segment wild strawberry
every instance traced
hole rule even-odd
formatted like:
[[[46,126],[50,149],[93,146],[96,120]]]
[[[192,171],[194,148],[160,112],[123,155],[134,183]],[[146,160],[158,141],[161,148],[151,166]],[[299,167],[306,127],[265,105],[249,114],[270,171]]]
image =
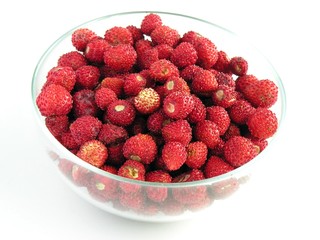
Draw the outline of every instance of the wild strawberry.
[[[215,75],[216,79],[218,83],[218,85],[225,85],[232,88],[235,88],[235,82],[232,77],[232,76],[226,73],[221,72],[217,72]]]
[[[261,153],[268,145],[268,141],[266,139],[262,139],[251,136],[247,137],[252,141],[255,146],[258,153]]]
[[[256,82],[253,85],[246,93],[245,96],[250,102],[254,107],[258,107],[269,108],[274,105],[277,100],[278,96],[278,88],[276,84],[272,81],[268,79],[264,79]]]
[[[157,14],[153,13],[150,13],[145,16],[142,21],[140,27],[143,34],[150,35],[153,30],[157,27],[162,25],[162,21],[161,17]]]
[[[225,141],[233,137],[234,136],[240,136],[241,134],[239,126],[232,122],[229,125],[229,126],[225,133],[222,137]]]
[[[166,187],[147,187],[146,189],[146,193],[149,199],[155,202],[162,202],[167,198],[168,194],[168,188]],[[156,170],[154,171],[146,172],[145,181],[151,182],[170,183],[172,180],[172,178],[169,173],[166,172],[162,170]]]
[[[45,118],[45,124],[46,126],[54,137],[58,139],[60,139],[60,138],[65,131],[66,133],[69,128],[69,120],[67,115],[54,115]]]
[[[152,88],[146,88],[142,90],[138,93],[138,94],[134,99],[134,105],[138,112],[142,113],[143,114],[149,114],[155,112],[160,106],[160,98],[158,93]]]
[[[199,38],[203,38],[204,37],[200,34],[194,31],[189,31],[185,33],[184,33],[181,39],[181,42],[186,42],[190,43],[194,45]]]
[[[121,143],[111,144],[107,146],[108,150],[108,158],[107,160],[108,164],[115,166],[121,166],[124,162],[126,160],[123,155],[122,153],[122,149],[124,144],[124,142],[119,142]]]
[[[210,94],[215,90],[217,89],[218,85],[218,83],[216,79],[214,74],[208,70],[203,70],[196,72],[193,79],[191,83],[191,89],[196,93],[202,95],[206,95]]]
[[[237,100],[228,110],[231,120],[235,123],[242,125],[246,123],[248,118],[255,110],[255,109],[248,101],[244,100]]]
[[[74,184],[78,186],[88,186],[90,183],[92,175],[92,173],[88,168],[82,167],[76,164],[73,164],[71,171],[71,178]]]
[[[211,121],[215,123],[217,125],[219,132],[220,135],[223,135],[227,130],[230,124],[230,118],[228,113],[223,107],[217,106],[213,106],[211,107],[207,107],[206,112],[206,119]]]
[[[153,45],[151,41],[147,39],[142,39],[138,40],[135,44],[134,47],[138,55],[142,54],[143,53],[148,50],[153,49]]]
[[[76,75],[76,87],[78,87],[80,89],[93,89],[98,85],[100,76],[100,72],[98,68],[94,66],[90,65],[86,65],[79,68],[75,71]]]
[[[60,143],[66,148],[70,150],[74,150],[79,148],[80,147],[78,143],[77,143],[72,135],[70,130],[67,131],[62,133],[60,139]],[[77,150],[76,151],[77,153]]]
[[[158,58],[161,59],[167,59],[169,60],[173,51],[173,47],[172,47],[167,44],[158,44],[160,45],[156,45],[155,48],[157,50],[158,54]]]
[[[242,57],[236,56],[238,57],[232,57],[230,60],[229,66],[232,73],[238,76],[242,76],[246,74],[248,70],[248,62]]]
[[[173,76],[174,77],[171,77],[165,82],[164,87],[164,96],[166,96],[172,92],[179,91],[184,91],[190,94],[190,90],[188,85],[186,81],[182,78],[181,77],[177,77]]]
[[[92,90],[87,89],[83,89],[78,91],[73,94],[73,107],[72,111],[75,117],[79,117],[87,115],[96,116],[98,115],[98,111],[99,109],[95,101],[95,92]]]
[[[253,85],[254,84],[258,81],[258,78],[255,76],[251,74],[246,75],[240,76],[236,79],[235,83],[236,85],[236,90],[246,95],[249,90],[250,92],[250,89]]]
[[[183,68],[189,65],[191,65],[195,64],[198,58],[197,53],[197,52],[192,44],[187,42],[181,42],[177,47],[173,49],[170,59],[173,64],[174,64],[179,68]]]
[[[102,124],[100,120],[92,116],[88,115],[80,117],[78,117],[70,126],[70,131],[73,137],[78,144],[81,145],[88,141],[96,139],[102,126]]]
[[[130,125],[133,121],[135,117],[136,113],[134,106],[129,101],[123,100],[116,100],[108,105],[107,109],[104,116],[104,120],[105,122],[109,121],[113,124],[120,126],[126,126]]]
[[[117,100],[118,100],[118,98],[115,92],[109,88],[103,87],[96,90],[95,93],[94,97],[96,105],[102,110],[106,110],[107,106],[111,103]]]
[[[135,191],[132,190],[132,185],[134,184],[129,184],[127,185],[131,185],[131,189],[130,190],[130,186],[128,186],[128,191],[130,192],[126,192],[127,190],[125,187],[122,188],[126,189],[125,191],[119,193],[119,203],[121,204],[120,208],[123,212],[123,210],[128,210],[135,211],[140,213],[140,212],[146,210],[144,209],[145,203],[145,196],[142,192],[137,190]],[[126,184],[125,183],[121,183],[120,185],[121,187]],[[137,184],[136,187],[138,187]],[[118,206],[117,206],[118,208],[120,207]]]
[[[147,133],[146,121],[147,121],[145,117],[140,115],[136,117],[133,122],[127,129],[129,133],[129,135],[133,136],[138,134],[140,133],[142,134]]]
[[[213,93],[212,96],[212,100],[216,106],[217,105],[220,106],[224,108],[228,108],[232,106],[236,101],[237,99],[237,95],[236,91],[232,88],[228,86],[224,85],[220,85]]]
[[[157,49],[153,48],[151,48],[143,51],[139,51],[137,57],[137,64],[139,68],[143,70],[145,69],[149,69],[152,64],[153,63],[159,60],[159,57]]]
[[[97,139],[107,146],[111,144],[116,144],[122,142],[124,142],[127,138],[128,140],[128,134],[126,129],[120,126],[117,126],[110,123],[106,123],[104,124],[103,124],[99,133],[97,137]]]
[[[194,136],[196,140],[201,141],[205,144],[206,144],[208,148],[212,149],[213,148],[218,144],[220,136],[219,138],[219,134],[220,135],[218,126],[213,122],[209,120],[206,120],[199,122],[195,125],[194,130]]]
[[[195,41],[194,46],[197,52],[198,59],[197,60],[197,65],[205,69],[211,69],[218,59],[218,51],[215,45],[212,41],[207,38],[203,37],[202,37],[200,38],[199,38]]]
[[[141,29],[133,25],[130,25],[125,28],[128,29],[130,32],[132,36],[133,40],[133,44],[139,40],[144,38]]]
[[[51,69],[50,70],[47,75],[47,79],[43,87],[43,88],[51,84],[55,84],[60,85],[66,88],[67,91],[72,92],[70,91],[74,88],[76,81],[76,75],[74,70],[70,67],[61,67],[57,66],[59,67],[54,67]]]
[[[185,146],[187,146],[190,142],[192,138],[192,129],[190,125],[187,120],[185,120],[179,119],[181,120],[174,121],[167,124],[162,128],[162,136],[165,142],[176,141],[174,142],[179,142]]]
[[[96,38],[88,42],[84,52],[84,56],[91,62],[95,63],[99,63],[99,64],[103,63],[104,53],[106,49],[110,47],[108,43],[105,39],[100,38]]]
[[[218,157],[223,157],[223,150],[225,142],[221,137],[218,142],[215,146],[215,147],[209,150],[209,154],[211,155],[220,156]],[[223,137],[226,135],[221,136]],[[230,129],[230,126],[229,127]]]
[[[172,181],[173,183],[188,182],[196,181],[205,179],[203,172],[199,169],[194,169],[187,171],[173,178]]]
[[[139,74],[137,73],[130,73],[132,74],[127,74],[124,78],[124,87],[123,85],[124,92],[126,96],[136,96],[141,90],[145,88],[146,84],[146,79]]]
[[[91,30],[87,28],[78,28],[80,29],[76,29],[72,34],[72,38],[71,41],[72,41],[72,45],[79,51],[84,51],[88,43],[89,42],[93,39],[98,37],[96,33]]]
[[[89,140],[81,145],[79,150],[76,155],[83,160],[94,166],[99,167],[103,166],[103,165],[107,159],[108,155],[108,151],[106,146],[101,142],[97,140]]]
[[[257,155],[257,152],[255,146],[252,142],[252,141],[247,138],[240,136],[234,136],[225,142],[224,149],[224,154],[226,161],[235,167],[239,167],[250,161],[252,159]]]
[[[118,77],[106,77],[101,81],[100,86],[103,87],[109,88],[115,92],[118,98],[120,98],[122,96],[123,92],[124,80]]]
[[[257,110],[248,118],[247,123],[250,133],[254,136],[261,139],[265,139],[273,136],[277,130],[278,126],[278,121],[276,115],[270,110],[266,108],[257,108]]]
[[[182,77],[185,81],[189,83],[190,82],[192,81],[196,73],[203,70],[204,69],[196,65],[190,65],[186,67],[180,71],[180,77]]]
[[[167,142],[163,147],[161,154],[162,160],[165,165],[165,166],[169,171],[178,170],[185,162],[187,158],[187,152],[185,146],[179,142]]]
[[[177,67],[171,62],[165,59],[161,59],[157,61],[152,63],[150,66],[149,71],[150,69],[150,76],[156,81],[163,83],[169,78],[175,76],[179,76],[179,71]]]
[[[85,57],[80,53],[76,51],[73,51],[66,53],[59,57],[58,62],[58,66],[67,67],[71,67],[74,69],[72,70],[76,70],[80,67],[87,65],[87,61]]]
[[[180,36],[177,30],[171,28],[171,27],[164,25],[160,25],[162,26],[158,26],[151,32],[150,36],[152,41],[155,45],[162,44],[167,44],[170,46],[174,47],[178,42],[180,38]]]
[[[133,38],[131,33],[127,28],[115,26],[105,31],[104,38],[110,45],[115,46],[121,44],[128,44],[133,45]]]
[[[117,72],[124,73],[129,71],[133,66],[136,62],[137,56],[137,54],[134,48],[129,44],[120,44],[115,46],[107,48],[104,53],[104,63],[113,70]]]
[[[218,176],[234,170],[234,167],[230,165],[230,164],[226,162],[221,158],[217,156],[211,156],[207,161],[204,168],[204,174],[206,178],[210,178]]]
[[[229,179],[222,181],[217,182],[211,185],[212,192],[212,196],[215,198],[213,199],[222,199],[226,198],[230,196],[238,190],[240,185],[238,179],[234,178],[229,178]]]
[[[123,148],[123,154],[125,158],[130,159],[141,162],[145,164],[149,164],[155,159],[157,152],[157,147],[155,142],[151,136],[147,134],[138,134],[136,135],[131,137],[125,141]]]
[[[215,69],[220,72],[224,73],[228,73],[230,70],[229,66],[230,62],[230,58],[228,56],[226,52],[222,51],[218,51],[218,58],[216,62],[213,67]]]
[[[191,95],[194,101],[194,107],[192,111],[191,111],[187,117],[187,120],[191,123],[196,123],[205,120],[206,116],[206,108],[201,99],[196,96],[196,95],[193,94]]]
[[[71,111],[73,102],[71,94],[64,87],[60,85],[54,84],[50,84],[50,85],[41,90],[40,94],[37,96],[36,103],[39,110],[42,116],[46,116],[46,117],[54,115],[66,115]]]
[[[206,145],[202,142],[201,141],[197,141],[195,142],[191,142],[187,147],[187,156],[186,165],[191,168],[196,169],[197,169],[201,168],[204,163],[205,163],[207,159],[208,149]]]
[[[147,121],[147,128],[150,132],[159,134],[164,126],[168,123],[170,122],[169,117],[165,115],[161,109],[149,115]]]
[[[173,119],[185,119],[192,110],[193,110],[194,106],[194,102],[192,96],[186,93],[187,92],[175,91],[177,92],[173,92],[166,96],[164,100],[163,101],[163,110],[167,116],[168,116]]]

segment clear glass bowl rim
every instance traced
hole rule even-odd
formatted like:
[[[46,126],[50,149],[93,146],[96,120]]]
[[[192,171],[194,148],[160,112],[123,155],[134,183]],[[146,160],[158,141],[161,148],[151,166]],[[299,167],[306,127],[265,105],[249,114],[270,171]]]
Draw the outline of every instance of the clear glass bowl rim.
[[[70,161],[95,173],[120,182],[127,182],[132,184],[150,187],[159,187],[174,188],[193,187],[210,185],[228,180],[238,176],[242,176],[244,171],[245,172],[263,157],[270,148],[270,146],[274,141],[280,130],[286,113],[286,95],[282,80],[277,72],[267,57],[250,43],[239,35],[223,27],[208,21],[199,18],[178,13],[158,11],[131,11],[129,12],[121,12],[107,15],[84,22],[66,32],[53,42],[42,55],[37,63],[32,77],[31,88],[32,103],[38,124],[42,131],[52,144],[60,151],[64,152],[65,158]],[[43,63],[57,45],[67,37],[68,37],[77,29],[92,23],[119,16],[128,15],[148,14],[153,13],[163,15],[169,15],[184,18],[186,18],[206,24],[219,29],[228,33],[230,36],[238,38],[245,42],[258,52],[264,59],[276,77],[275,81],[278,87],[279,92],[278,93],[281,98],[281,113],[278,117],[278,129],[275,135],[270,139],[268,147],[256,157],[244,165],[224,174],[211,178],[190,182],[168,183],[149,182],[145,181],[134,180],[109,173],[94,166],[82,160],[68,150],[53,136],[44,124],[43,118],[38,109],[36,103],[36,97],[35,92],[36,80]]]

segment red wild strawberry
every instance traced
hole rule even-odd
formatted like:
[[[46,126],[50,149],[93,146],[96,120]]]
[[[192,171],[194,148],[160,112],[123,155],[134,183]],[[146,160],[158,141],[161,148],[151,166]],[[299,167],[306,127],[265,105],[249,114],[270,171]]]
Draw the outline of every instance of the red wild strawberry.
[[[137,42],[139,40],[144,38],[141,29],[133,25],[130,25],[125,28],[129,30],[131,34],[133,39],[133,43]]]
[[[100,86],[103,87],[109,88],[115,92],[118,98],[120,98],[123,92],[123,90],[124,80],[120,78],[116,77],[105,77],[101,82]]]
[[[228,128],[225,133],[222,137],[225,141],[229,139],[234,136],[239,136],[241,135],[240,130],[240,128],[235,123],[231,122]]]
[[[250,89],[258,80],[256,76],[249,74],[250,75],[246,75],[240,76],[238,77],[235,82],[236,86],[236,90],[244,94],[245,96],[250,90]]]
[[[190,65],[186,67],[180,71],[180,77],[182,77],[185,81],[189,83],[190,82],[193,80],[196,73],[203,70],[204,69],[196,65]]]
[[[95,101],[95,92],[92,90],[87,89],[83,89],[79,91],[78,91],[73,94],[73,113],[75,117],[79,117],[87,115],[96,116],[97,116],[99,108],[98,107]]]
[[[163,25],[159,26],[158,26],[151,32],[150,36],[152,40],[152,41],[155,45],[162,44],[166,44],[172,47],[174,47],[178,42],[180,38],[180,36],[177,30],[171,28],[171,27]]]
[[[149,71],[150,69],[150,77],[157,81],[161,83],[165,83],[166,80],[171,77],[175,76],[179,76],[179,71],[177,67],[171,62],[165,59],[161,59],[157,61],[152,63],[150,66]]]
[[[105,123],[107,124],[103,124],[99,133],[97,139],[107,146],[111,144],[116,144],[122,142],[124,142],[127,138],[128,140],[128,134],[126,129],[120,126],[117,126],[110,123]]]
[[[87,65],[87,61],[85,57],[80,53],[76,51],[73,51],[66,53],[59,57],[58,62],[58,66],[68,67],[72,67],[74,69],[72,70],[76,70],[80,67]]]
[[[237,99],[237,95],[236,91],[232,88],[228,86],[224,85],[221,85],[213,92],[212,96],[212,100],[216,106],[217,105],[220,106],[224,108],[227,108],[231,106],[235,103]]]
[[[122,153],[122,149],[124,144],[124,142],[120,142],[122,143],[108,145],[108,158],[107,160],[110,165],[117,166],[121,166],[125,160],[125,159]]]
[[[240,136],[234,136],[225,142],[224,149],[224,154],[226,161],[235,167],[239,167],[250,161],[252,159],[257,155],[257,152],[255,146],[252,142],[252,141],[247,138]]]
[[[141,90],[145,88],[146,84],[146,79],[139,74],[137,73],[130,73],[132,74],[127,74],[124,78],[124,87],[123,85],[124,92],[126,96],[136,96]]]
[[[78,51],[84,51],[88,43],[93,39],[98,37],[96,33],[91,30],[87,28],[82,28],[75,30],[72,34],[72,40],[71,38],[72,44]]]
[[[76,75],[76,87],[78,87],[80,89],[93,89],[98,85],[100,76],[100,72],[98,68],[94,66],[90,65],[86,65],[79,68],[75,71]]]
[[[207,145],[207,147],[211,149],[215,147],[219,142],[219,129],[217,125],[213,122],[209,120],[203,120],[205,121],[198,122],[194,128],[194,136],[198,141],[202,141],[203,143]]]
[[[66,88],[67,91],[72,92],[70,91],[74,88],[76,81],[76,75],[74,70],[70,67],[61,67],[57,66],[59,67],[54,67],[51,69],[50,70],[47,75],[47,79],[43,87],[43,88],[51,84],[55,84],[60,85]]]
[[[242,76],[246,74],[248,70],[248,64],[246,60],[242,57],[234,57],[230,59],[230,61],[229,66],[232,73],[238,76]]]
[[[160,16],[157,14],[151,13],[147,15],[146,15],[143,19],[140,26],[141,30],[143,34],[150,35],[153,30],[157,27],[162,25],[162,20]]]
[[[118,100],[118,98],[115,92],[109,88],[103,87],[101,88],[100,88],[95,91],[95,95],[94,97],[96,105],[102,110],[106,110],[107,106],[111,103],[117,100]]]
[[[216,62],[213,67],[215,69],[220,72],[225,73],[231,72],[229,66],[230,60],[227,54],[223,51],[219,51],[218,54],[218,58]]]
[[[133,45],[133,38],[131,33],[127,28],[115,26],[105,31],[104,38],[110,45],[115,46],[121,44],[128,44]]]
[[[214,74],[211,71],[207,70],[202,70],[197,72],[196,72],[192,81],[191,85],[191,89],[196,93],[202,95],[206,95],[210,94],[215,90],[217,89],[218,85],[218,83],[216,79]]]
[[[60,138],[64,132],[67,132],[69,127],[69,120],[67,115],[54,115],[45,118],[45,124],[46,126],[54,137],[58,139],[60,139]]]
[[[167,96],[165,98],[163,101],[163,110],[167,116],[168,116],[173,119],[185,119],[188,115],[193,110],[194,106],[194,102],[192,96],[185,92],[177,91],[171,93]]]
[[[166,168],[170,171],[178,170],[186,161],[187,157],[187,152],[185,146],[184,146],[179,142],[167,142],[163,147],[161,154],[162,160]]]
[[[147,123],[147,128],[150,132],[155,133],[161,133],[162,128],[168,123],[170,122],[169,117],[164,114],[161,108],[160,110],[155,112],[148,116]]]
[[[75,152],[76,154],[78,147],[79,149],[79,144],[77,143],[72,135],[70,130],[65,132],[64,132],[61,134],[60,143],[65,147],[70,150],[76,150],[76,152]]]
[[[103,63],[103,59],[105,50],[110,47],[106,40],[101,38],[96,38],[89,42],[88,43],[84,52],[84,56],[91,62],[96,63]]]
[[[52,84],[42,89],[40,93],[37,97],[36,102],[38,108],[42,116],[46,116],[46,117],[54,115],[66,115],[71,111],[73,102],[71,94],[62,86],[60,85]]]
[[[191,168],[196,169],[197,169],[201,168],[206,161],[207,159],[208,150],[206,145],[202,142],[201,141],[197,141],[195,142],[191,142],[187,147],[187,156],[186,165]]]
[[[164,96],[166,96],[172,92],[179,91],[184,91],[189,94],[190,94],[190,90],[188,85],[186,81],[182,78],[181,77],[177,77],[173,76],[175,77],[171,77],[165,82],[164,87]]]
[[[147,134],[140,134],[140,133],[136,135],[131,137],[125,141],[123,148],[123,154],[125,158],[130,159],[141,162],[145,164],[149,164],[155,159],[157,152],[157,147],[155,142],[151,136]]]
[[[278,126],[278,121],[276,115],[270,110],[266,108],[257,108],[255,112],[248,118],[247,123],[250,132],[253,136],[261,139],[265,139],[273,136],[277,130]]]
[[[204,37],[201,37],[196,40],[194,44],[193,44],[197,52],[198,57],[197,61],[197,65],[205,69],[209,69],[213,67],[213,65],[217,62],[219,54],[218,55],[218,51],[214,43],[210,40]]]
[[[167,59],[169,60],[173,51],[173,47],[172,47],[167,44],[158,44],[160,45],[156,45],[155,48],[157,50],[158,54],[158,58],[161,59]]]
[[[242,125],[246,123],[249,116],[254,113],[255,109],[248,101],[244,100],[237,100],[228,110],[231,120],[235,123]]]
[[[76,155],[83,160],[94,166],[99,167],[103,166],[103,165],[107,159],[108,155],[108,151],[105,145],[101,142],[97,140],[90,140],[81,145],[79,150]]]
[[[113,124],[120,126],[127,126],[131,124],[134,120],[136,113],[134,106],[129,101],[125,100],[116,100],[108,105],[107,109],[104,116],[104,121],[106,122],[110,121]]]
[[[187,42],[181,42],[177,47],[173,49],[170,59],[174,65],[175,64],[178,68],[183,68],[189,66],[187,65],[191,65],[195,64],[198,58],[197,56],[197,52],[192,44]]]
[[[172,178],[169,173],[166,172],[162,170],[156,170],[154,171],[146,172],[145,181],[151,182],[170,183],[172,180]],[[155,202],[162,202],[166,199],[168,195],[168,191],[167,187],[147,187],[146,190],[147,195],[149,199]]]
[[[162,136],[165,142],[176,141],[174,142],[179,142],[185,146],[187,146],[190,142],[192,138],[192,129],[190,125],[187,120],[185,120],[179,119],[181,120],[174,121],[166,124],[162,129]]]
[[[217,125],[219,132],[220,135],[223,135],[227,130],[230,124],[230,118],[227,111],[222,107],[218,106],[213,106],[211,107],[207,107],[206,112],[207,112],[206,119],[211,121],[215,123]]]
[[[142,113],[143,114],[149,114],[155,112],[160,106],[160,97],[158,93],[152,88],[146,88],[142,90],[138,93],[138,94],[134,99],[134,105],[138,112]]]
[[[210,178],[218,176],[224,174],[233,170],[235,168],[228,163],[224,161],[220,157],[216,156],[211,156],[207,161],[204,168],[204,174],[206,178]]]
[[[149,69],[152,64],[153,63],[159,60],[159,57],[157,49],[153,48],[152,48],[141,51],[137,51],[137,64],[139,68],[143,70],[145,69]]]
[[[200,34],[194,31],[189,31],[185,33],[184,33],[181,39],[181,42],[187,42],[193,44],[194,46],[196,42],[199,38],[203,38],[204,37]]]
[[[187,120],[191,123],[196,123],[205,120],[206,116],[206,108],[202,101],[195,95],[193,94],[191,95],[194,101],[194,107],[192,111],[191,111],[187,117]]]
[[[215,75],[216,79],[218,83],[218,85],[225,85],[232,88],[235,88],[235,82],[232,77],[232,76],[226,73],[221,72],[217,72]]]

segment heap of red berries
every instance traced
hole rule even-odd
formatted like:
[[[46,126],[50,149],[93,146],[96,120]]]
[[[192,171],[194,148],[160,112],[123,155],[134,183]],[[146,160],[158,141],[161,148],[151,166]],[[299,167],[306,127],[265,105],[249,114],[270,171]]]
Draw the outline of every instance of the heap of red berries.
[[[274,135],[278,127],[278,119],[270,108],[277,102],[278,89],[275,83],[268,79],[259,79],[248,72],[248,62],[241,56],[230,57],[209,39],[193,31],[182,33],[164,24],[159,15],[151,13],[145,16],[140,26],[114,27],[106,30],[104,36],[99,36],[91,30],[85,28],[74,31],[72,38],[73,50],[62,55],[47,75],[47,80],[36,100],[39,111],[44,116],[47,127],[58,141],[69,150],[85,161],[105,171],[135,180],[168,183],[194,181],[210,178],[226,173],[247,163],[260,153],[268,143],[267,139]],[[106,200],[118,199],[122,205],[131,208],[140,208],[143,200],[138,195],[139,187],[130,189],[130,184],[120,185],[121,193],[117,194],[115,186],[105,180],[93,176],[88,187],[90,193]],[[200,199],[205,205],[208,201],[206,189],[199,188],[192,192],[176,189],[171,193],[173,198],[168,201],[165,189],[148,189],[145,194],[156,203],[169,201],[173,209],[177,207],[175,202],[186,204],[191,208],[197,208]],[[61,166],[64,172],[69,169],[71,177],[79,179],[80,169]],[[109,194],[102,193],[107,189]],[[212,192],[222,192],[216,189]]]

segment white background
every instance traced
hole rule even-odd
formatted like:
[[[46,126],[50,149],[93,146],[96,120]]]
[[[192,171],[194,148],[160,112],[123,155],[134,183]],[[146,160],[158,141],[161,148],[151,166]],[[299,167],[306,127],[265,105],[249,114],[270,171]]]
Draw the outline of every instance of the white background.
[[[0,2],[0,41],[1,45],[0,58],[0,102],[1,106],[0,125],[0,239],[140,239],[193,239],[206,236],[207,239],[319,239],[320,194],[319,117],[319,59],[320,47],[319,28],[320,16],[315,5],[317,1],[220,1],[185,0],[181,1],[122,0],[110,1],[16,1],[12,0]],[[248,39],[268,57],[280,74],[286,90],[288,106],[284,125],[262,170],[258,170],[249,183],[235,196],[223,204],[221,210],[198,218],[175,223],[155,224],[137,222],[120,218],[101,211],[80,198],[63,182],[45,153],[39,140],[32,108],[30,92],[32,74],[39,58],[49,45],[69,29],[91,19],[118,12],[132,11],[133,10],[154,10],[180,13],[208,20],[231,30]]]

